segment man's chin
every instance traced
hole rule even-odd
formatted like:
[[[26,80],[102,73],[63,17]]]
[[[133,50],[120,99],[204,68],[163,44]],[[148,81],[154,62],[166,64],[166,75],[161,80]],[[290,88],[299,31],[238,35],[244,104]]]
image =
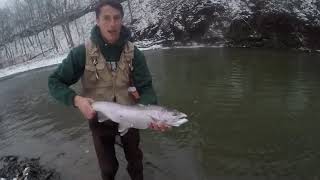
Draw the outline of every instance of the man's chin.
[[[111,44],[114,44],[117,40],[114,38],[110,38],[106,40],[108,41],[107,42]]]
[[[117,42],[119,38],[119,36],[115,37],[112,37],[106,38],[107,42],[111,44],[113,44]]]

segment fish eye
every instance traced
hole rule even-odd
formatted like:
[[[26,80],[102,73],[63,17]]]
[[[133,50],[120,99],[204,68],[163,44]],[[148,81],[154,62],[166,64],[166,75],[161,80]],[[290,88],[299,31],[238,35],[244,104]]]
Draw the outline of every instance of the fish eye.
[[[173,116],[178,116],[179,114],[180,113],[176,110],[173,111]]]

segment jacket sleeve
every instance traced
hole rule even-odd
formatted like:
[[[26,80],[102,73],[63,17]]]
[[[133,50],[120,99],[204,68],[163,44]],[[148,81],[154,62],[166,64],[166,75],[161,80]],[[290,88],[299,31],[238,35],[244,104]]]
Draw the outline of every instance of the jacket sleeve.
[[[83,73],[85,65],[85,45],[81,45],[77,47],[73,49],[72,49],[68,55],[52,74],[49,76],[48,81],[48,86],[50,94],[57,100],[62,103],[68,106],[74,105],[73,102],[74,97],[76,96],[76,92],[68,86],[70,86],[75,83],[79,80]]]
[[[134,67],[133,72],[133,80],[134,84],[138,91],[140,95],[140,99],[138,103],[141,104],[147,105],[148,104],[157,104],[157,99],[152,83],[152,78],[146,62],[145,56],[143,54],[139,49],[135,47],[134,53],[133,66]]]

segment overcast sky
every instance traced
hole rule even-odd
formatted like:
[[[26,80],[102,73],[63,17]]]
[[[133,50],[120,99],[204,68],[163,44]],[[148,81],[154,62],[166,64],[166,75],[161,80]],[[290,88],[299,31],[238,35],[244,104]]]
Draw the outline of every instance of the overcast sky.
[[[4,7],[5,3],[9,0],[0,0],[0,6],[1,8]]]

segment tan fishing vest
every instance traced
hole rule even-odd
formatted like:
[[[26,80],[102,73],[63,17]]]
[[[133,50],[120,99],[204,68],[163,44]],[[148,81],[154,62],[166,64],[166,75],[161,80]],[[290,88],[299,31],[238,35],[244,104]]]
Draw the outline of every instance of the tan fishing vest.
[[[84,73],[81,79],[82,85],[82,92],[84,97],[89,97],[97,101],[115,101],[118,103],[127,105],[134,104],[133,98],[129,95],[128,90],[130,83],[130,74],[133,67],[132,62],[134,55],[134,47],[133,43],[129,42],[125,45],[118,62],[116,70],[112,71],[110,64],[106,62],[106,60],[100,51],[96,44],[89,40],[85,43],[86,49],[86,61]]]

